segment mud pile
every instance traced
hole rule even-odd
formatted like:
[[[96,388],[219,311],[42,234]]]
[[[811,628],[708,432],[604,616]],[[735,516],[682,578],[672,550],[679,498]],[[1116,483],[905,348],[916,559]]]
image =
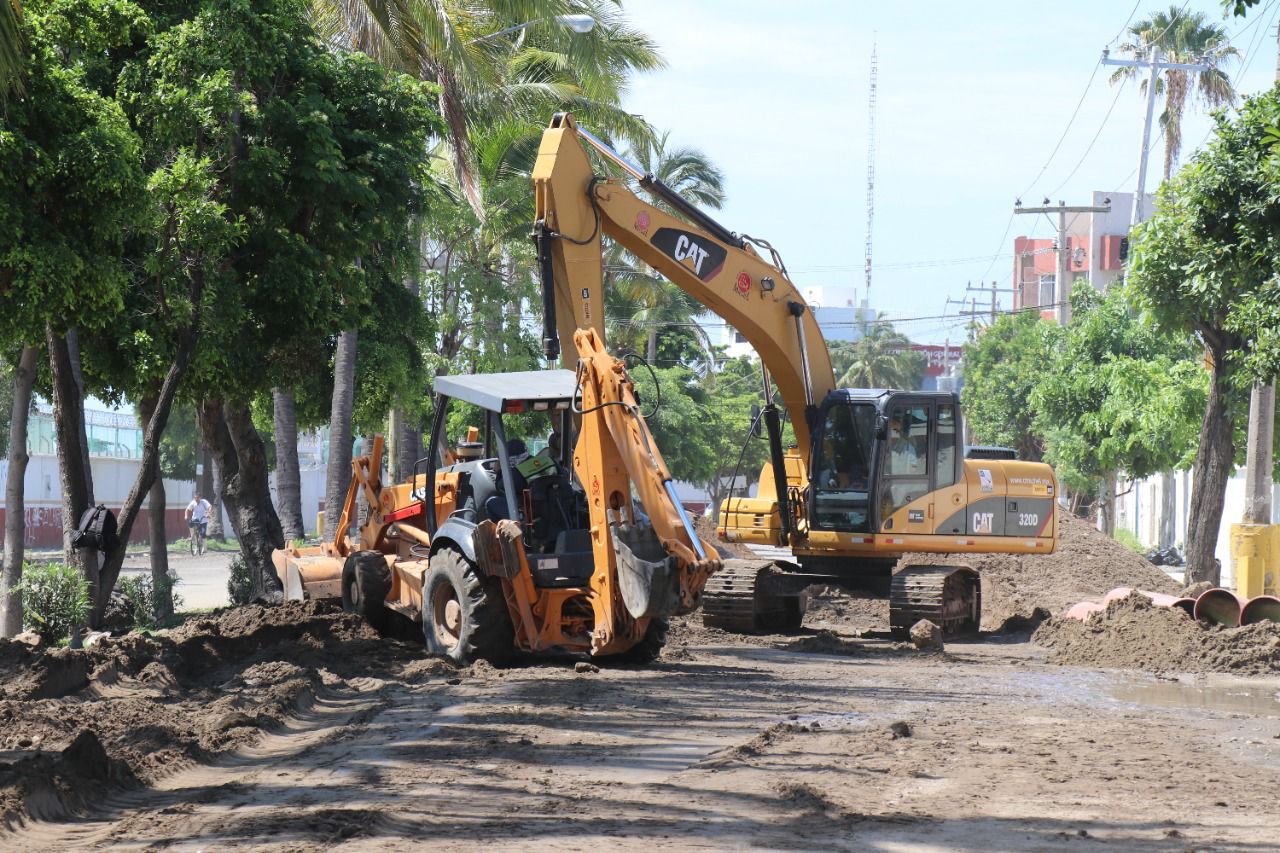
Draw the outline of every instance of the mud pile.
[[[1113,539],[1099,532],[1087,521],[1063,513],[1058,515],[1060,535],[1057,551],[1047,555],[947,555],[946,563],[972,567],[980,572],[982,579],[983,613],[982,626],[983,630],[998,630],[1009,620],[1035,619],[1037,608],[1048,614],[1060,614],[1079,601],[1100,596],[1114,587],[1127,586],[1159,592],[1176,593],[1181,589],[1167,574]],[[938,561],[938,555],[912,554],[903,560]]]
[[[85,797],[100,794],[104,785],[121,787],[150,782],[193,761],[204,761],[252,741],[306,707],[321,693],[343,691],[349,678],[419,676],[405,670],[424,656],[421,646],[383,638],[358,617],[344,612],[329,602],[236,608],[191,620],[171,632],[110,638],[90,650],[38,649],[0,639],[0,822],[8,826],[28,813],[75,814]]]
[[[1268,622],[1233,628],[1226,628],[1195,621],[1179,608],[1156,607],[1144,596],[1133,594],[1114,602],[1085,621],[1058,616],[1043,623],[1032,637],[1033,641],[1052,650],[1049,659],[1051,663],[1107,668],[1141,669],[1156,672],[1220,672],[1241,675],[1272,675],[1280,673],[1280,624]]]

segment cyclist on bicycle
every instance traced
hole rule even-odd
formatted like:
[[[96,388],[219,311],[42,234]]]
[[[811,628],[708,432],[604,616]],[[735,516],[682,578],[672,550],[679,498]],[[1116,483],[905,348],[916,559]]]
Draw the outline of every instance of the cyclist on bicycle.
[[[201,497],[200,493],[197,491],[186,508],[185,515],[189,529],[193,552],[198,549],[203,554],[204,542],[207,535],[207,526],[212,508],[210,503]]]

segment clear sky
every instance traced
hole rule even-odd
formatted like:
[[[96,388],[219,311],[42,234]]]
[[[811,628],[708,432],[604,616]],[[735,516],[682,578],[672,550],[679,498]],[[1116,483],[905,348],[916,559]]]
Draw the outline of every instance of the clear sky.
[[[966,282],[1011,282],[1013,238],[1018,235],[1049,236],[1055,227],[1044,217],[1022,215],[1011,221],[1013,200],[1089,203],[1091,192],[1134,190],[1144,108],[1137,84],[1110,85],[1110,68],[1097,68],[1102,48],[1119,45],[1132,0],[1079,0],[1071,5],[1036,2],[841,2],[837,0],[627,0],[623,6],[630,19],[657,41],[669,67],[635,78],[623,104],[672,134],[672,143],[703,149],[726,172],[728,203],[716,216],[730,229],[766,238],[778,248],[798,285],[862,290],[866,213],[867,109],[870,55],[875,41],[879,65],[872,305],[920,343],[962,339],[965,321],[946,300],[964,298]],[[1224,18],[1218,0],[1189,0],[1184,6],[1224,25],[1244,57],[1228,68],[1242,93],[1268,89],[1275,77],[1277,0],[1263,0],[1246,19]],[[1202,109],[1193,106],[1183,123],[1184,160],[1204,141],[1212,124]],[[1147,191],[1155,190],[1164,158],[1158,125],[1153,132]],[[1171,3],[1138,2],[1135,22]]]

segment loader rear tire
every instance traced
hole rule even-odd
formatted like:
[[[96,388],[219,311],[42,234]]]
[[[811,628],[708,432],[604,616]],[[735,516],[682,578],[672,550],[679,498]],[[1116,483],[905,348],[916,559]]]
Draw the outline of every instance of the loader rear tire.
[[[475,567],[454,549],[445,548],[432,555],[423,591],[423,633],[428,652],[450,658],[456,663],[465,664],[481,658],[497,665],[508,661],[514,652],[514,631],[499,580],[495,578],[482,578]]]
[[[390,570],[383,555],[379,552],[365,550],[349,555],[344,565],[342,576],[342,608],[347,612],[361,614],[372,627],[380,630],[386,626],[389,614],[385,606],[385,600],[391,589],[391,579]]]
[[[647,664],[656,661],[667,641],[669,628],[669,623],[666,619],[651,618],[642,639],[635,645],[627,651],[612,655],[605,656],[602,661],[610,663],[633,664]]]

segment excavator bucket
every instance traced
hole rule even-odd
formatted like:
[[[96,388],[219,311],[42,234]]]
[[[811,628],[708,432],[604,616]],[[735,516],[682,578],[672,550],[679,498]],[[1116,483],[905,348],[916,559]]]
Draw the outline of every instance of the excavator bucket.
[[[611,525],[612,540],[617,560],[617,574],[623,602],[631,616],[636,619],[648,617],[667,618],[675,613],[680,603],[679,571],[676,557],[667,554],[653,528],[647,524],[619,525]]]

